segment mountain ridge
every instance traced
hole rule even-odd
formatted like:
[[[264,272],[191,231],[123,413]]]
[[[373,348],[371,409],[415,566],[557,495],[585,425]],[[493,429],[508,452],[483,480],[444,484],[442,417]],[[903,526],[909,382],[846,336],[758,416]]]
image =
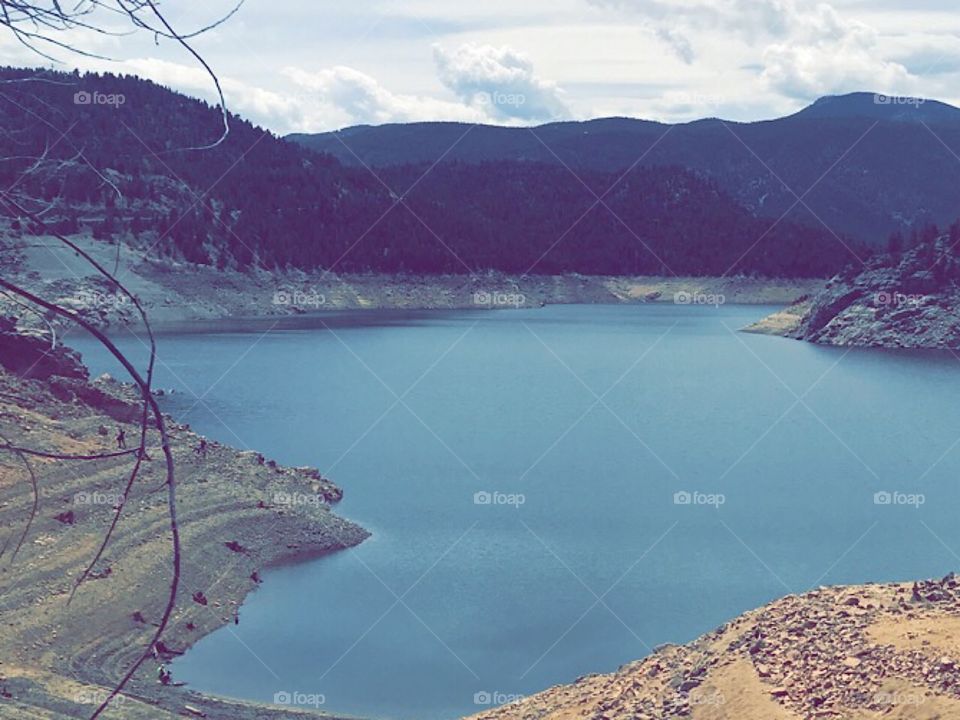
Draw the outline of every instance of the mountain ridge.
[[[474,164],[506,160],[561,165],[575,173],[622,171],[631,167],[681,167],[709,178],[753,214],[779,216],[812,226],[819,226],[878,247],[895,230],[907,233],[931,223],[947,225],[960,215],[960,198],[952,190],[960,180],[960,115],[960,109],[935,101],[867,93],[824,97],[796,113],[777,119],[740,123],[710,118],[672,125],[631,118],[608,118],[553,123],[527,128],[446,123],[420,123],[357,126],[332,133],[287,135],[288,140],[333,156],[348,166],[365,166],[373,169],[432,162],[440,158]]]
[[[0,105],[0,122],[17,133],[0,136],[0,157],[20,157],[19,161],[0,164],[0,180],[33,199],[36,208],[65,235],[89,230],[102,242],[124,241],[152,249],[156,256],[233,268],[263,267],[329,271],[433,274],[496,271],[525,274],[696,275],[756,274],[773,277],[827,277],[864,250],[850,237],[841,242],[813,221],[750,210],[701,172],[669,164],[614,172],[600,168],[571,173],[557,163],[499,160],[480,165],[455,159],[393,167],[375,174],[281,139],[234,115],[225,141],[207,150],[186,150],[209,144],[219,136],[222,120],[219,110],[136,77],[46,73],[47,82],[5,82]],[[37,234],[36,223],[6,204],[1,210],[20,233]],[[76,102],[77,95],[125,98],[115,106]],[[32,158],[45,155],[55,174],[31,172]],[[0,81],[16,81],[34,72],[0,68]]]

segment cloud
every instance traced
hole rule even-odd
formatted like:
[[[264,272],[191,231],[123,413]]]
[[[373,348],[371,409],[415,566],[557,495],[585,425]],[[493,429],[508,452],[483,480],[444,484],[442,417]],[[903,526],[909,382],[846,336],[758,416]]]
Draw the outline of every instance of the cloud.
[[[435,69],[443,85],[453,90],[458,98],[449,100],[430,96],[394,92],[375,78],[355,68],[339,65],[312,72],[292,65],[280,69],[278,82],[269,90],[226,75],[219,76],[228,107],[232,112],[282,133],[293,131],[318,132],[351,125],[425,121],[494,122],[516,124],[529,120],[552,119],[568,115],[556,86],[535,76],[530,60],[512,49],[483,46],[463,46],[450,54],[435,47]],[[128,72],[214,103],[218,101],[212,80],[202,67],[150,57],[139,57],[113,64],[109,69],[114,72]],[[83,69],[102,70],[101,62],[91,60],[81,63]]]
[[[692,63],[694,59],[694,51],[689,38],[676,28],[670,28],[660,27],[655,30],[656,36],[661,40],[671,47],[675,54],[684,62],[688,64]]]
[[[794,15],[788,41],[769,44],[764,50],[762,78],[774,89],[790,97],[811,99],[824,94],[867,89],[908,92],[915,88],[917,79],[900,63],[884,58],[876,30],[863,23],[843,18],[831,5],[819,4],[803,13],[799,5],[791,3],[790,9]]]
[[[273,128],[299,125],[303,120],[301,107],[294,98],[245,83],[228,76],[220,76],[219,78],[229,110],[246,118]],[[200,66],[187,65],[148,57],[130,59],[120,63],[123,71],[132,73],[155,82],[215,103],[219,102],[212,79]],[[110,69],[115,72],[122,71],[115,66]]]
[[[314,128],[319,127],[328,128],[356,124],[379,124],[391,122],[409,122],[427,120],[446,120],[477,122],[487,118],[481,109],[428,97],[394,93],[367,74],[346,66],[337,66],[312,73],[293,67],[286,68],[281,72],[299,88],[297,97],[306,115],[306,124]]]
[[[478,122],[489,118],[481,108],[472,108],[459,103],[391,92],[372,77],[350,67],[336,66],[315,72],[293,67],[282,68],[279,75],[290,82],[280,90],[269,90],[226,76],[219,77],[229,109],[243,117],[282,133],[293,131],[322,131],[350,125],[429,120],[447,120]],[[122,68],[111,69],[129,72],[212,102],[218,102],[211,78],[201,67],[171,62],[154,58],[137,58],[122,62]]]
[[[563,99],[563,94],[557,85],[536,75],[531,60],[524,54],[512,48],[467,43],[450,52],[439,45],[434,45],[434,59],[441,82],[470,107],[482,107],[492,119],[503,121],[546,121],[568,117],[570,113]]]
[[[877,31],[865,23],[845,17],[830,4],[816,0],[684,0],[680,2],[659,0],[589,0],[593,5],[641,16],[654,24],[656,34],[687,62],[692,63],[697,35],[710,45],[721,34],[730,34],[739,39],[740,48],[727,48],[727,53],[752,54],[760,82],[770,90],[790,98],[808,100],[820,95],[866,89],[906,92],[916,90],[918,79],[901,64],[887,56],[888,46],[880,41]]]

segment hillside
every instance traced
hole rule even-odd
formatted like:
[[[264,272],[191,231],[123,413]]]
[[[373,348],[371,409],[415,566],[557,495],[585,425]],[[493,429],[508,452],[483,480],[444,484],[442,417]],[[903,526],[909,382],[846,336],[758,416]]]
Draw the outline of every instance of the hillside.
[[[829,345],[916,348],[960,349],[960,225],[955,224],[948,234],[901,254],[891,254],[875,257],[862,267],[853,266],[829,281],[824,289],[813,297],[761,321],[747,329],[756,332],[781,335]]]
[[[406,311],[448,309],[536,308],[549,304],[598,304],[675,302],[677,298],[712,297],[739,304],[786,304],[820,290],[825,282],[818,278],[773,279],[737,276],[723,278],[683,276],[521,275],[500,273],[422,275],[371,273],[341,273],[219,268],[167,258],[156,259],[144,248],[125,242],[115,247],[84,234],[72,236],[71,241],[103,266],[116,269],[126,288],[135,294],[155,326],[192,322],[231,321],[272,316],[279,322],[305,313],[391,309]],[[12,237],[0,224],[0,238],[6,244],[0,260],[4,278],[37,295],[57,300],[100,328],[140,324],[134,305],[108,285],[92,266],[53,236]],[[44,328],[42,321],[0,294],[0,314],[18,315],[21,322]]]
[[[799,596],[791,595],[743,615],[686,646],[662,646],[646,659],[624,666],[611,675],[592,675],[474,716],[475,720],[675,720],[680,717],[696,720],[934,720],[960,717],[960,584],[953,572],[941,579],[924,582],[821,588]]]
[[[26,529],[33,497],[24,461],[13,451],[0,454],[0,646],[0,718],[87,718],[149,643],[164,607],[171,571],[170,546],[158,433],[152,431],[140,476],[127,496],[123,491],[133,456],[81,461],[28,458],[41,486],[36,517]],[[258,586],[258,572],[270,563],[326,553],[356,545],[369,535],[365,530],[333,513],[330,507],[343,493],[311,468],[288,468],[211,441],[204,456],[195,452],[200,436],[172,419],[167,423],[176,465],[178,512],[183,552],[180,590],[170,626],[162,639],[166,648],[179,652],[222,625],[233,623],[244,597]],[[4,443],[49,453],[96,455],[116,450],[114,436],[121,427],[132,443],[138,435],[140,409],[130,388],[108,379],[90,380],[72,351],[50,351],[49,339],[19,336],[6,322],[0,324],[0,437]],[[293,710],[203,697],[185,688],[160,685],[157,669],[174,655],[162,651],[144,665],[104,717],[140,720],[203,716],[212,720],[243,720],[318,717]],[[85,565],[92,559],[118,505],[124,509],[111,543],[68,607],[66,599]],[[302,495],[309,502],[283,503],[282,495]]]
[[[107,243],[119,239],[148,248],[157,256],[238,269],[253,267],[396,273],[470,273],[485,270],[544,274],[555,273],[704,275],[755,274],[783,277],[829,276],[853,257],[849,249],[820,224],[779,220],[777,212],[753,212],[711,179],[694,170],[675,166],[637,167],[626,174],[599,167],[571,173],[554,163],[501,160],[478,164],[457,161],[453,155],[437,165],[422,163],[393,167],[375,174],[278,138],[234,116],[227,141],[209,150],[188,149],[209,144],[220,135],[221,120],[218,110],[135,77],[45,73],[41,79],[25,70],[1,70],[0,121],[12,131],[0,136],[0,180],[35,201],[26,203],[67,234],[88,231]],[[26,236],[38,231],[19,209],[5,204],[0,208]],[[83,98],[123,98],[123,102],[74,102],[77,92]],[[854,252],[866,252],[847,239]]]
[[[960,213],[960,198],[953,190],[960,182],[960,109],[938,102],[855,93],[823,98],[794,115],[764,122],[740,123],[709,119],[674,125],[625,118],[553,123],[531,129],[476,126],[454,123],[418,123],[348,128],[337,133],[289,136],[305,146],[334,155],[347,165],[363,162],[373,167],[429,162],[441,157],[475,164],[504,160],[567,165],[577,172],[622,170],[639,160],[643,167],[676,166],[699,172],[752,213],[776,217],[790,210],[800,195],[815,215],[799,204],[786,218],[821,227],[819,218],[831,228],[867,243],[881,243],[893,230],[909,231],[929,223],[950,224]]]

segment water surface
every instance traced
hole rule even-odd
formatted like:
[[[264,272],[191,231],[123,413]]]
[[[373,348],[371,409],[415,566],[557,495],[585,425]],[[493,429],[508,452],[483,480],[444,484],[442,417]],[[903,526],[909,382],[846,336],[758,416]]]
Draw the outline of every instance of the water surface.
[[[960,505],[960,363],[949,354],[835,349],[733,332],[772,308],[643,306],[562,306],[502,312],[350,313],[211,328],[221,332],[173,332],[162,335],[157,385],[177,390],[165,399],[166,409],[213,438],[293,464],[317,465],[347,493],[337,511],[374,532],[363,546],[306,564],[272,569],[241,610],[241,622],[205,638],[174,666],[175,676],[201,690],[269,702],[280,692],[323,694],[327,711],[388,718],[451,718],[481,710],[488,699],[528,693],[641,658],[660,642],[686,642],[749,608],[823,584],[896,580],[938,575],[957,567],[960,536],[954,509]],[[118,373],[102,352],[80,342],[94,369]],[[141,341],[122,335],[122,348],[143,358]],[[494,493],[505,504],[475,502],[475,493]],[[896,504],[921,493],[923,505]]]

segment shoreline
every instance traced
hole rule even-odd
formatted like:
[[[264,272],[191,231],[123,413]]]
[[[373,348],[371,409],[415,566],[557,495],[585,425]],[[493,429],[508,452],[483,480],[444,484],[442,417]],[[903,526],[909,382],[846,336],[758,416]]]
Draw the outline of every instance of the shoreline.
[[[78,235],[72,239],[108,269],[116,266],[119,279],[142,303],[153,324],[160,328],[170,323],[225,320],[233,318],[285,318],[327,311],[479,309],[486,310],[539,307],[550,304],[591,304],[672,303],[680,305],[749,304],[787,305],[799,298],[820,291],[827,278],[678,277],[660,276],[522,275],[485,271],[472,275],[411,275],[310,273],[296,270],[270,271],[256,269],[244,272],[147,257],[143,249],[125,244],[119,248]],[[104,284],[83,261],[53,238],[33,237],[24,239],[10,251],[15,260],[5,270],[22,285],[46,297],[58,298],[103,328],[130,325],[136,314],[130,301]]]
[[[642,720],[809,720],[816,718],[843,720],[931,720],[960,715],[960,584],[953,572],[940,579],[819,587],[798,595],[790,594],[743,613],[685,645],[663,644],[643,659],[627,663],[613,673],[591,674],[471,716],[468,720],[530,720],[536,718]]]
[[[610,720],[691,718],[695,720],[801,720],[812,695],[841,702],[834,689],[817,686],[816,674],[796,679],[780,660],[797,649],[792,643],[812,641],[811,672],[854,663],[898,663],[906,681],[918,683],[916,657],[902,653],[908,640],[895,635],[897,622],[919,618],[926,633],[957,624],[957,635],[948,637],[960,659],[960,583],[950,580],[926,582],[923,601],[911,600],[910,582],[821,588],[745,612],[688,644],[664,646],[611,674],[586,676],[569,685],[554,686],[514,704],[483,710],[478,719],[523,720],[557,714],[569,720],[586,720],[602,710]],[[8,629],[0,639],[0,718],[19,718],[35,712],[51,718],[87,717],[95,706],[86,699],[102,697],[150,629],[129,619],[134,608],[153,620],[164,588],[150,585],[152,577],[164,577],[162,524],[151,518],[162,509],[162,497],[150,497],[157,471],[146,469],[144,489],[126,500],[133,508],[97,571],[116,570],[84,584],[68,616],[62,602],[78,567],[89,557],[90,539],[103,527],[111,508],[69,505],[78,515],[70,524],[59,523],[52,515],[73,492],[95,490],[106,492],[122,475],[71,477],[53,465],[45,465],[44,502],[21,559],[0,578],[13,589],[0,595],[0,620]],[[329,510],[341,495],[338,488],[309,468],[290,468],[257,461],[256,454],[211,441],[208,459],[198,460],[193,450],[199,437],[188,426],[169,420],[178,466],[184,536],[190,543],[177,612],[163,642],[180,652],[226,624],[258,584],[250,580],[251,571],[299,564],[363,542],[368,532]],[[62,452],[101,452],[111,449],[113,428],[123,423],[133,438],[135,409],[128,386],[101,380],[86,384],[114,400],[98,410],[81,401],[82,385],[55,378],[24,382],[0,370],[0,430],[12,440]],[[350,716],[209,695],[186,687],[161,686],[150,662],[123,694],[123,703],[103,716],[142,720],[206,717],[212,720],[283,720]],[[17,480],[13,458],[0,456],[0,530],[14,529],[29,497],[8,482]],[[864,643],[875,635],[888,642],[871,644],[869,654],[852,656],[827,637],[798,635],[788,627],[796,615],[814,619],[832,633]],[[289,489],[323,494],[329,504],[292,508],[256,507],[279,482]],[[935,694],[930,706],[947,714],[960,711],[960,669],[953,691]],[[850,672],[842,680],[877,696],[915,686],[875,686],[861,674]],[[785,651],[752,650],[754,634],[775,629],[770,635]],[[202,608],[189,600],[197,587],[212,601]],[[222,547],[226,538],[242,543],[245,553],[230,553]],[[703,701],[704,697],[733,698],[731,704]],[[873,714],[850,714],[851,720],[873,720]],[[880,706],[867,702],[864,713]]]
[[[10,563],[9,543],[18,539],[32,500],[19,459],[11,453],[0,454],[0,530],[7,545],[0,577],[0,620],[6,629],[0,637],[0,717],[88,717],[147,645],[166,600],[170,558],[161,462],[156,460],[157,433],[151,430],[149,448],[154,461],[145,463],[129,496],[116,500],[129,470],[129,458],[67,463],[36,459],[31,463],[42,480],[41,505],[17,559]],[[289,468],[211,440],[205,457],[194,452],[200,436],[168,416],[170,438],[177,465],[178,505],[183,554],[178,602],[162,642],[178,654],[215,630],[232,623],[245,599],[259,584],[258,572],[275,565],[304,562],[360,544],[370,533],[331,511],[343,491],[311,468]],[[90,381],[66,375],[80,371],[66,351],[56,355],[57,373],[41,379],[24,380],[0,368],[0,428],[6,441],[62,454],[97,454],[114,449],[113,434],[122,426],[131,440],[138,435],[138,409],[131,388],[111,380]],[[345,717],[290,707],[208,696],[186,687],[164,686],[157,681],[158,666],[177,657],[163,654],[145,663],[103,717],[161,720],[190,716],[236,720]],[[68,609],[65,601],[75,579],[96,550],[117,502],[123,503],[123,515],[108,549]],[[300,493],[316,495],[316,503],[286,504],[277,493]],[[9,335],[0,349],[4,366],[11,361]],[[203,604],[190,596],[202,592]]]

